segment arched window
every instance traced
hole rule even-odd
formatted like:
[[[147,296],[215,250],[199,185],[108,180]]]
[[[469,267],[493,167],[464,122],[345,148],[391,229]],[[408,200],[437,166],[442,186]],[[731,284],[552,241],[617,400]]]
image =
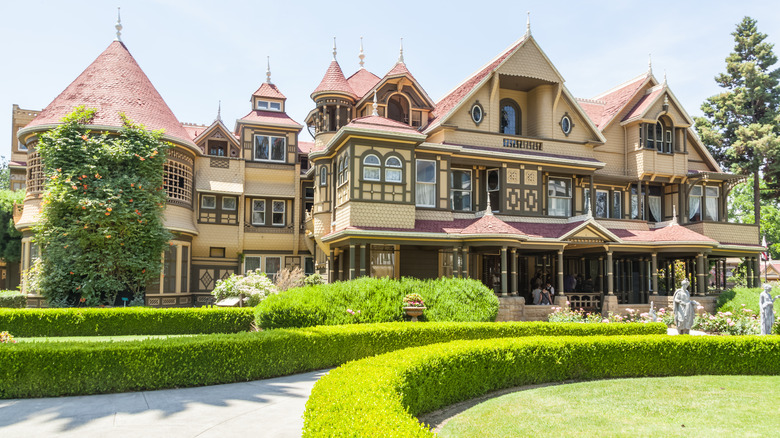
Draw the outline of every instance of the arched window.
[[[370,181],[381,181],[381,163],[378,157],[373,154],[369,154],[364,157],[363,162],[363,179]]]
[[[388,99],[387,110],[387,118],[407,124],[409,124],[409,101],[405,97],[400,94],[395,94]]]
[[[655,147],[658,152],[663,152],[663,137],[664,127],[663,123],[659,120],[655,126]]]
[[[326,186],[327,184],[327,167],[325,166],[321,166],[320,169],[320,186]]]
[[[503,99],[500,103],[500,112],[501,116],[500,121],[500,132],[504,134],[513,135],[521,135],[521,111],[518,105],[512,99]]]
[[[385,162],[385,182],[402,182],[402,163],[400,159],[396,157],[392,157],[387,158]]]

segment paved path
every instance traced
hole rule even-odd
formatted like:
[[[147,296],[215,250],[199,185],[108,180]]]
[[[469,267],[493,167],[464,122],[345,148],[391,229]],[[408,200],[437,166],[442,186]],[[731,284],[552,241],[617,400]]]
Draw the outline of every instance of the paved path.
[[[79,437],[83,438],[104,437],[116,438],[123,437],[220,437],[243,436],[278,437],[300,437],[303,424],[302,415],[313,385],[327,370],[303,374],[249,382],[193,388],[56,398],[0,400],[0,437]]]

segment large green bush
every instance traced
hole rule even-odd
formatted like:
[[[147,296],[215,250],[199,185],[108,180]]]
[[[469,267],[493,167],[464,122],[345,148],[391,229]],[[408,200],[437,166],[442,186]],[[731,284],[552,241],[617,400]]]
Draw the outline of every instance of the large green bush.
[[[499,337],[570,335],[577,336],[616,334],[658,334],[667,332],[663,324],[606,324],[600,325],[533,323],[386,323],[340,326],[325,326],[301,329],[284,329],[226,335],[207,335],[110,343],[104,342],[62,342],[5,344],[0,350],[0,398],[60,396],[184,387],[254,380],[333,367],[358,359],[404,348],[447,342],[457,339],[481,339]]]
[[[0,291],[0,308],[25,308],[27,304],[27,295],[17,291]]]
[[[529,384],[607,378],[717,374],[780,375],[780,337],[712,337],[620,336],[583,338],[565,337],[496,339],[472,341],[460,341],[404,350],[349,363],[332,371],[315,384],[304,413],[304,437],[368,436],[399,437],[434,436],[415,416],[498,389]]]
[[[256,309],[257,324],[263,328],[302,327],[321,325],[330,325],[400,321],[404,320],[403,297],[410,293],[419,293],[424,298],[427,308],[421,321],[494,321],[498,310],[498,301],[493,292],[478,281],[473,279],[443,278],[432,280],[406,278],[398,279],[362,277],[354,280],[292,289],[266,298]]]
[[[0,330],[7,331],[18,337],[91,336],[150,335],[225,333],[232,333],[250,330],[253,319],[252,308],[157,308],[129,307],[127,308],[75,308],[53,309],[0,309]]]

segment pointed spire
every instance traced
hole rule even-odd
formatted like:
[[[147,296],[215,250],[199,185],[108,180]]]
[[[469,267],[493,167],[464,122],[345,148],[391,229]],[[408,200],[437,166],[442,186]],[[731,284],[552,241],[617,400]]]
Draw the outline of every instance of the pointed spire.
[[[377,95],[377,91],[378,90],[374,89],[373,108],[372,116],[378,116],[378,110]]]
[[[360,58],[359,64],[361,69],[364,68],[364,59],[365,57],[363,47],[363,38],[361,35],[360,40],[360,45],[359,60]]]
[[[652,71],[652,55],[650,52],[648,55],[648,71],[651,75]]]
[[[488,191],[487,193],[487,202],[486,209],[484,215],[485,216],[493,216],[491,203],[490,200],[490,195]]]
[[[673,224],[678,224],[677,215],[676,206],[677,205],[673,204],[673,214],[672,219],[670,225]]]
[[[268,56],[267,59],[267,69],[266,74],[267,78],[266,82],[269,84],[271,84],[271,80],[270,61],[270,56]]]
[[[218,103],[218,111],[217,115],[216,120],[221,121],[222,121],[221,116],[221,100],[219,100]]]
[[[121,31],[123,27],[121,23],[120,8],[119,6],[117,9],[117,21],[115,26],[116,32],[116,36],[115,41],[122,42],[121,37]]]
[[[665,86],[667,86],[667,76],[666,69],[664,69],[663,84]]]
[[[333,40],[333,60],[336,61],[337,50],[336,45],[336,38],[334,35]]]
[[[401,38],[400,41],[400,50],[399,54],[398,63],[404,63],[403,48],[403,38]]]
[[[530,11],[527,11],[527,21],[526,32],[526,36],[530,36],[531,34],[530,15]]]
[[[592,211],[592,207],[589,202],[588,204],[588,208],[587,215],[588,218],[592,218],[593,216]]]

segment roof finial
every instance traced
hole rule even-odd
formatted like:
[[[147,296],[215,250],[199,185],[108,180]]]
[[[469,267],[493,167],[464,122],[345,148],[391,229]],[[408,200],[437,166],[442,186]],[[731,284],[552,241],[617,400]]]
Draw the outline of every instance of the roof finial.
[[[652,73],[652,55],[653,54],[649,53],[648,58],[648,72],[651,73]]]
[[[123,27],[121,23],[120,8],[119,6],[117,9],[117,21],[115,26],[116,30],[116,36],[115,41],[117,41],[122,42],[121,37],[121,31]]]
[[[216,119],[217,120],[221,121],[221,100],[219,100],[218,103],[218,111]]]
[[[530,14],[530,11],[527,11],[527,19],[526,34],[527,36],[531,34]]]
[[[677,205],[673,204],[673,214],[672,219],[670,225],[679,223],[678,222],[677,219],[677,215],[676,206]]]
[[[665,86],[667,86],[667,76],[666,69],[664,69],[664,73],[663,84]]]
[[[359,64],[361,69],[364,68],[364,59],[365,57],[363,47],[363,38],[361,35],[360,40],[360,47],[359,60],[360,58]]]
[[[333,60],[336,61],[337,50],[336,47],[336,38],[334,35],[333,40]]]
[[[266,74],[267,78],[266,82],[269,84],[271,84],[271,80],[270,61],[270,56],[267,56],[267,69]]]
[[[485,216],[493,216],[492,209],[490,198],[490,192],[487,192],[487,202],[486,209],[484,215]]]
[[[588,207],[587,216],[588,218],[592,218],[593,217],[592,210],[592,205],[591,207],[590,202],[588,202]]]
[[[399,56],[398,63],[404,63],[403,48],[403,38],[401,38],[400,41],[400,51]]]
[[[372,116],[378,116],[378,110],[377,95],[377,91],[375,88],[374,92],[373,105],[373,109]]]

